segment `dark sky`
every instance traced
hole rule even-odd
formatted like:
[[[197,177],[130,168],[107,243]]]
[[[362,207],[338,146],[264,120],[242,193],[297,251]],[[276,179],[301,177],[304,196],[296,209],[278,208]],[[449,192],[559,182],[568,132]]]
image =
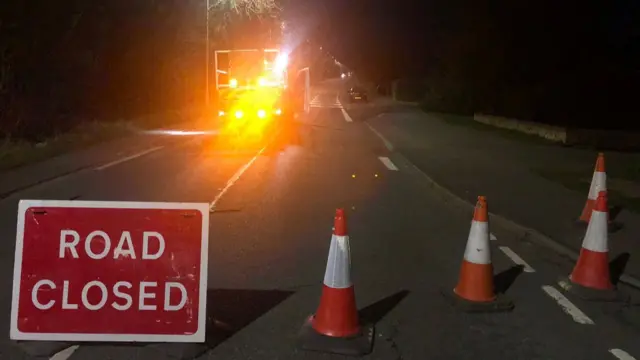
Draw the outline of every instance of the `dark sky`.
[[[414,73],[419,70],[425,72],[438,61],[448,61],[453,57],[483,51],[472,48],[485,47],[484,52],[500,52],[508,63],[519,62],[527,66],[531,63],[539,63],[544,66],[560,67],[578,63],[607,62],[637,67],[640,36],[639,0],[586,1],[564,0],[477,1],[473,0],[386,1],[378,0],[326,0],[322,1],[300,0],[305,4],[310,24],[316,24],[314,38],[343,62],[358,67],[376,67],[383,71]]]

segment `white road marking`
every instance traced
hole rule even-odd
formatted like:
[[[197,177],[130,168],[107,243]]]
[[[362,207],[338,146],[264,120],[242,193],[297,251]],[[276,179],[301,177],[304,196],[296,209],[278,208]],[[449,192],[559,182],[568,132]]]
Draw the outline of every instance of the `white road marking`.
[[[218,193],[214,199],[210,204],[210,211],[215,211],[215,207],[217,203],[222,197],[240,178],[244,173],[257,159],[264,151],[266,148],[266,146],[260,150],[254,157],[237,171],[227,182],[224,188]]]
[[[103,170],[110,167],[123,163],[148,154],[159,150],[164,148],[164,146],[158,146],[132,155],[127,157],[116,160],[95,168],[94,170]]]
[[[575,322],[582,324],[592,325],[595,323],[576,306],[572,303],[559,291],[551,286],[545,285],[541,288],[560,305],[564,312],[568,314],[573,318]]]
[[[626,352],[620,349],[610,349],[609,352],[615,356],[617,358],[621,360],[636,360],[635,358]]]
[[[385,146],[389,151],[393,151],[393,145],[380,133],[368,123],[366,123],[366,124],[373,133],[381,139]]]
[[[499,246],[499,249],[515,263],[515,264],[523,266],[523,271],[525,272],[532,273],[536,271],[517,254],[507,246]]]
[[[64,349],[52,356],[49,360],[66,360],[70,358],[73,354],[79,347],[79,345],[74,345]]]
[[[345,121],[350,122],[352,122],[353,121],[351,117],[349,115],[344,108],[341,107],[341,110],[343,115],[345,119]]]
[[[398,171],[399,170],[393,162],[387,157],[379,157],[379,160],[390,170],[394,171]]]

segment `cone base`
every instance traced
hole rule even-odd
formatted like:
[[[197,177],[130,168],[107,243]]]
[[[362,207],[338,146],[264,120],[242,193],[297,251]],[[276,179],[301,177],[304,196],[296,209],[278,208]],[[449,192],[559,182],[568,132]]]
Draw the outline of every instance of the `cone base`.
[[[495,300],[487,302],[473,302],[460,297],[453,291],[449,289],[442,289],[441,292],[446,299],[448,299],[453,307],[460,311],[470,313],[484,313],[507,312],[514,309],[514,305],[513,301],[503,294],[496,294]]]
[[[589,288],[583,286],[574,282],[567,276],[565,277],[561,277],[558,281],[558,285],[564,290],[584,300],[590,301],[607,302],[616,302],[625,301],[625,297],[615,288],[608,290],[604,290]]]
[[[314,330],[312,326],[313,316],[308,317],[303,326],[298,337],[298,345],[303,350],[328,353],[352,356],[362,356],[371,353],[373,348],[374,326],[370,324],[361,324],[361,329],[359,333],[351,337],[331,337],[323,335]]]
[[[357,307],[355,297],[354,287],[338,289],[323,285],[322,294],[318,308],[314,316],[314,328],[317,332],[327,336],[346,338],[358,334],[360,330]]]

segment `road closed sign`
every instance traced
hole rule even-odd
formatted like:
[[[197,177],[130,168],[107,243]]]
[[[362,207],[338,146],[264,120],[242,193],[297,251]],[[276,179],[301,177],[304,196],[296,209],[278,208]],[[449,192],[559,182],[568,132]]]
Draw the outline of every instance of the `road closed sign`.
[[[10,337],[15,340],[88,341],[203,342],[205,338],[209,209],[208,204],[77,201],[23,200],[19,203],[13,284]]]

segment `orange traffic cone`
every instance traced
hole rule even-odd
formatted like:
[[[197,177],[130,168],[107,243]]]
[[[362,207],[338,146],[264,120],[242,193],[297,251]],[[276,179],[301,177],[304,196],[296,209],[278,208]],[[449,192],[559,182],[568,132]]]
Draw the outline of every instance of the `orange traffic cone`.
[[[351,280],[350,271],[351,261],[350,257],[349,238],[347,234],[345,214],[343,209],[337,209],[334,221],[334,229],[331,242],[320,303],[316,313],[308,318],[303,327],[300,336],[301,347],[306,350],[358,356],[367,354],[372,351],[374,329],[372,325],[361,326],[358,315],[353,284]]]
[[[597,159],[588,195],[588,197],[578,222],[585,224],[589,223],[599,192],[603,191],[607,191],[606,180],[605,161],[603,153],[599,153]]]
[[[453,300],[454,304],[462,310],[470,312],[488,312],[507,311],[513,309],[514,304],[503,296],[495,294],[489,237],[488,212],[486,198],[479,195],[475,210],[460,272],[458,283],[449,297]]]
[[[597,198],[587,229],[583,242],[579,258],[570,276],[566,279],[560,280],[560,286],[566,290],[574,292],[582,298],[596,300],[616,300],[618,297],[610,277],[608,254],[608,217],[607,196],[606,191],[600,191]]]

